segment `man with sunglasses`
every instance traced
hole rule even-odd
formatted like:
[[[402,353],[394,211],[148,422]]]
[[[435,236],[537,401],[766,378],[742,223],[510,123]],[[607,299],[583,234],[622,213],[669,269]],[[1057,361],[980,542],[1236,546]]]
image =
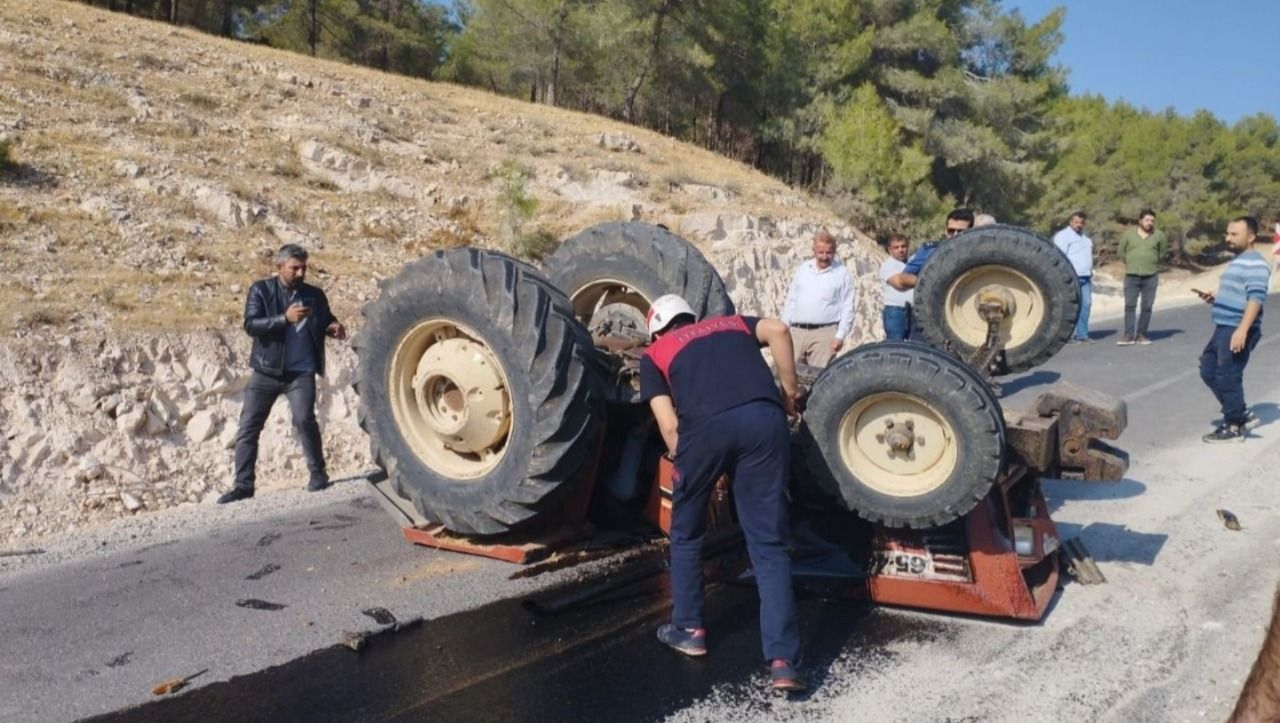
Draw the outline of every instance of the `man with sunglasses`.
[[[932,241],[924,244],[912,255],[901,272],[889,277],[886,281],[891,286],[901,292],[916,288],[919,273],[942,241]],[[970,208],[956,208],[947,215],[944,229],[945,239],[949,239],[962,232],[970,229],[974,226],[975,214]]]

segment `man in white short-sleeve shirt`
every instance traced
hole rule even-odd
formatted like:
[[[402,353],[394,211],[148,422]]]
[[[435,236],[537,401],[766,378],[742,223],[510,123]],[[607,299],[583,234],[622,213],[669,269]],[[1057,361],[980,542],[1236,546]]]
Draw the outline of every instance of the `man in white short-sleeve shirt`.
[[[891,341],[909,339],[912,322],[912,306],[914,289],[898,290],[889,283],[889,279],[904,270],[908,254],[909,242],[904,235],[895,233],[890,237],[887,247],[890,257],[881,265],[879,273],[884,295],[884,307],[882,318],[886,340]]]

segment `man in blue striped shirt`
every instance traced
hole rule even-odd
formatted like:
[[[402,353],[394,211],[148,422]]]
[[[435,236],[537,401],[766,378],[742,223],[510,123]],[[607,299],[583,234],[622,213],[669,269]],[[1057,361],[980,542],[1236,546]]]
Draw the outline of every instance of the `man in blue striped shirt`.
[[[1225,240],[1230,249],[1239,255],[1227,265],[1221,277],[1217,294],[1197,291],[1201,298],[1212,305],[1213,333],[1200,358],[1200,376],[1220,403],[1223,415],[1221,424],[1213,431],[1202,438],[1206,442],[1244,441],[1248,428],[1256,424],[1257,418],[1247,410],[1243,387],[1243,373],[1252,350],[1260,338],[1262,312],[1270,282],[1270,263],[1258,248],[1269,240],[1258,236],[1258,221],[1252,217],[1239,217],[1228,224]]]

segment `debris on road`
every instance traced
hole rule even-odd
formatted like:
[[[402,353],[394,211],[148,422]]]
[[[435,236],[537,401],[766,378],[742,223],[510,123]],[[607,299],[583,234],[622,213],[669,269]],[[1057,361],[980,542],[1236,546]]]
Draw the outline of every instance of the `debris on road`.
[[[167,695],[178,691],[186,687],[189,682],[197,677],[206,673],[209,669],[204,669],[186,677],[169,679],[158,684],[152,688],[152,694],[158,696]]]
[[[1218,517],[1221,521],[1226,529],[1234,531],[1241,531],[1242,527],[1236,515],[1229,511],[1224,509],[1218,509],[1216,512]]]
[[[258,599],[243,599],[237,600],[235,604],[239,607],[258,610],[277,611],[286,608],[285,604],[274,603]]]
[[[7,551],[0,551],[0,558],[7,557],[16,557],[42,554],[46,551],[41,548],[32,548],[28,549]]]
[[[357,652],[363,649],[367,644],[369,633],[364,631],[357,632],[347,631],[342,632],[342,639],[341,644]]]
[[[1107,580],[1096,563],[1079,538],[1069,539],[1063,546],[1063,564],[1065,571],[1081,584],[1088,585],[1104,584]]]
[[[380,625],[393,625],[397,623],[397,618],[388,609],[381,607],[374,607],[362,610],[362,614],[366,615]]]
[[[366,615],[373,617],[375,621],[385,626],[374,630],[367,630],[355,632],[349,631],[343,631],[340,644],[357,652],[361,651],[373,638],[396,633],[422,624],[424,619],[420,616],[416,616],[403,620],[396,619],[393,614],[384,608],[371,608],[362,612]]]
[[[282,569],[280,565],[273,563],[268,563],[258,570],[248,575],[245,579],[253,581],[259,580],[269,575]]]

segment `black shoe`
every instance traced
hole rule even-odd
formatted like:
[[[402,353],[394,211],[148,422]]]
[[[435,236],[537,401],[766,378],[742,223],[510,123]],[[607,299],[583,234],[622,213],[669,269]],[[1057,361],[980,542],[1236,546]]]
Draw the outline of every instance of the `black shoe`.
[[[1245,418],[1241,426],[1246,430],[1251,430],[1261,425],[1262,420],[1251,410],[1246,410]],[[1221,418],[1214,421],[1213,424],[1216,427],[1222,425],[1223,421]]]
[[[307,490],[313,492],[321,491],[329,487],[331,483],[326,476],[323,478],[312,478],[307,486]]]
[[[1214,432],[1204,435],[1201,439],[1206,443],[1229,442],[1243,442],[1247,433],[1241,426],[1232,424],[1223,424],[1217,428]]]
[[[226,504],[254,497],[254,490],[250,488],[233,487],[233,489],[218,498],[217,504]]]
[[[1129,346],[1138,343],[1135,337],[1126,335],[1117,341],[1117,345],[1122,346]]]

